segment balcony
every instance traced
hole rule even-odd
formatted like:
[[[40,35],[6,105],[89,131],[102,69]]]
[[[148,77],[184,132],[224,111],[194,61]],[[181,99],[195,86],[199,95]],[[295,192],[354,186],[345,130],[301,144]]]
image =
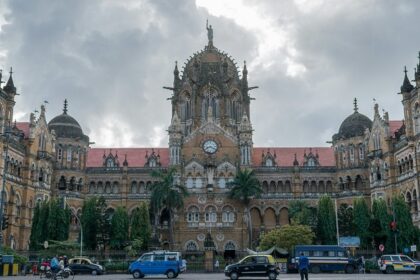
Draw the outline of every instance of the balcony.
[[[37,154],[37,159],[43,159],[48,160],[52,158],[52,155],[46,151],[38,151]]]
[[[383,152],[382,154],[382,149],[376,149],[378,150],[374,150],[368,153],[367,156],[370,159],[378,158],[382,158]]]

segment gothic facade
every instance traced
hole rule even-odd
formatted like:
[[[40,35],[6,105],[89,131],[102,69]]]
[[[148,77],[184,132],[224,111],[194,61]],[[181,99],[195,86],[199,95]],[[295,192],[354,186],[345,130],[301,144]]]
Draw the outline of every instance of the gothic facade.
[[[177,180],[186,186],[190,194],[185,200],[185,207],[177,211],[173,222],[175,226],[175,249],[193,251],[203,249],[206,234],[210,232],[218,251],[232,252],[245,249],[248,243],[245,206],[228,198],[228,182],[232,180],[240,167],[254,169],[264,191],[260,199],[252,199],[250,208],[254,242],[262,232],[289,224],[288,208],[290,201],[301,199],[315,205],[321,195],[328,194],[336,200],[338,205],[345,203],[351,205],[354,198],[362,196],[368,200],[382,198],[389,202],[392,195],[403,194],[411,208],[413,221],[420,226],[418,203],[420,164],[420,63],[415,73],[415,87],[410,82],[406,73],[401,87],[404,121],[389,120],[388,113],[380,114],[376,103],[373,120],[358,112],[356,99],[354,105],[354,112],[345,119],[332,139],[331,147],[286,148],[282,147],[253,147],[253,127],[250,119],[251,101],[249,91],[255,88],[248,85],[248,73],[245,62],[240,73],[231,57],[214,46],[212,32],[206,48],[190,57],[181,74],[175,64],[173,86],[165,87],[171,91],[172,118],[168,129],[169,146],[161,148],[92,148],[78,121],[69,115],[66,100],[62,114],[47,122],[43,105],[38,118],[31,114],[29,122],[12,122],[16,91],[11,72],[7,83],[0,91],[1,144],[5,157],[0,165],[5,189],[2,198],[4,214],[9,217],[9,227],[3,231],[3,245],[27,250],[34,206],[36,202],[64,196],[74,216],[80,215],[84,199],[93,196],[105,196],[111,216],[116,206],[124,206],[130,214],[141,201],[149,201],[152,170],[173,168],[177,170]],[[169,216],[163,208],[154,226],[159,235],[159,241],[163,247],[169,243],[168,230]],[[73,217],[71,227],[71,238],[76,239],[80,229],[77,218]]]

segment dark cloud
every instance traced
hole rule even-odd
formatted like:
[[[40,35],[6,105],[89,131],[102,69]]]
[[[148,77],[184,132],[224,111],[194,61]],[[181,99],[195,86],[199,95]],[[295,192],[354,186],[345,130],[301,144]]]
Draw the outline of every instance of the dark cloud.
[[[172,73],[175,59],[182,65],[190,55],[203,48],[206,43],[205,19],[209,19],[215,31],[215,45],[233,56],[241,67],[243,59],[251,63],[259,56],[260,35],[236,24],[234,18],[211,15],[207,9],[197,7],[194,1],[48,1],[0,0],[0,8],[7,6],[6,23],[0,31],[0,53],[7,51],[6,57],[0,56],[0,65],[6,67],[13,66],[15,70],[15,82],[21,94],[17,99],[15,112],[27,112],[22,120],[29,120],[29,113],[45,99],[49,101],[47,112],[49,119],[61,113],[63,98],[69,99],[69,112],[98,145],[138,146],[151,145],[167,146],[166,130],[170,120],[170,104],[166,99],[171,93],[161,88],[172,83]],[[267,18],[271,18],[278,29],[286,31],[289,37],[286,46],[273,53],[270,66],[255,65],[250,72],[250,84],[261,88],[251,93],[257,98],[251,108],[255,145],[290,146],[314,146],[325,145],[347,115],[352,114],[353,97],[359,98],[360,112],[372,117],[372,98],[376,98],[390,114],[391,119],[402,119],[401,96],[396,94],[402,81],[402,66],[407,64],[410,73],[417,62],[416,55],[420,47],[420,37],[416,35],[420,20],[418,16],[420,4],[416,1],[353,1],[325,2],[323,7],[306,10],[292,1],[244,1]],[[287,76],[287,47],[296,49],[295,62],[305,66],[306,72],[295,77]]]

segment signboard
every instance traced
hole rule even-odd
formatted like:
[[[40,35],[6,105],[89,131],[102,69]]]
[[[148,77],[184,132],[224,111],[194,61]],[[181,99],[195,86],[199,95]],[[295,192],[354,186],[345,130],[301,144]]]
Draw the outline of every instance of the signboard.
[[[360,238],[357,236],[342,236],[344,237],[339,237],[339,246],[346,247],[359,247],[360,245]]]
[[[408,249],[407,247],[403,249],[403,250],[406,255],[409,251],[409,247]]]
[[[416,245],[411,245],[410,248],[411,252],[416,252],[417,250],[417,249]]]
[[[379,245],[379,249],[382,253],[384,250],[384,245],[382,244]]]

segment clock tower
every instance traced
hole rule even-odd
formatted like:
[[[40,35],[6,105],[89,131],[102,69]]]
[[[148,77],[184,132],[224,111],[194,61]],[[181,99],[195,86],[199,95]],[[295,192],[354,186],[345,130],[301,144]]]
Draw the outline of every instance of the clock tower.
[[[233,178],[238,167],[251,165],[252,137],[252,127],[250,121],[250,98],[248,92],[247,70],[245,62],[241,77],[232,58],[224,52],[216,48],[213,44],[212,28],[208,44],[202,51],[193,55],[186,63],[181,76],[176,63],[175,65],[173,87],[166,87],[174,92],[171,98],[172,106],[172,121],[168,130],[169,134],[170,164],[177,167],[185,184],[192,192],[215,192],[226,188],[226,183]]]

